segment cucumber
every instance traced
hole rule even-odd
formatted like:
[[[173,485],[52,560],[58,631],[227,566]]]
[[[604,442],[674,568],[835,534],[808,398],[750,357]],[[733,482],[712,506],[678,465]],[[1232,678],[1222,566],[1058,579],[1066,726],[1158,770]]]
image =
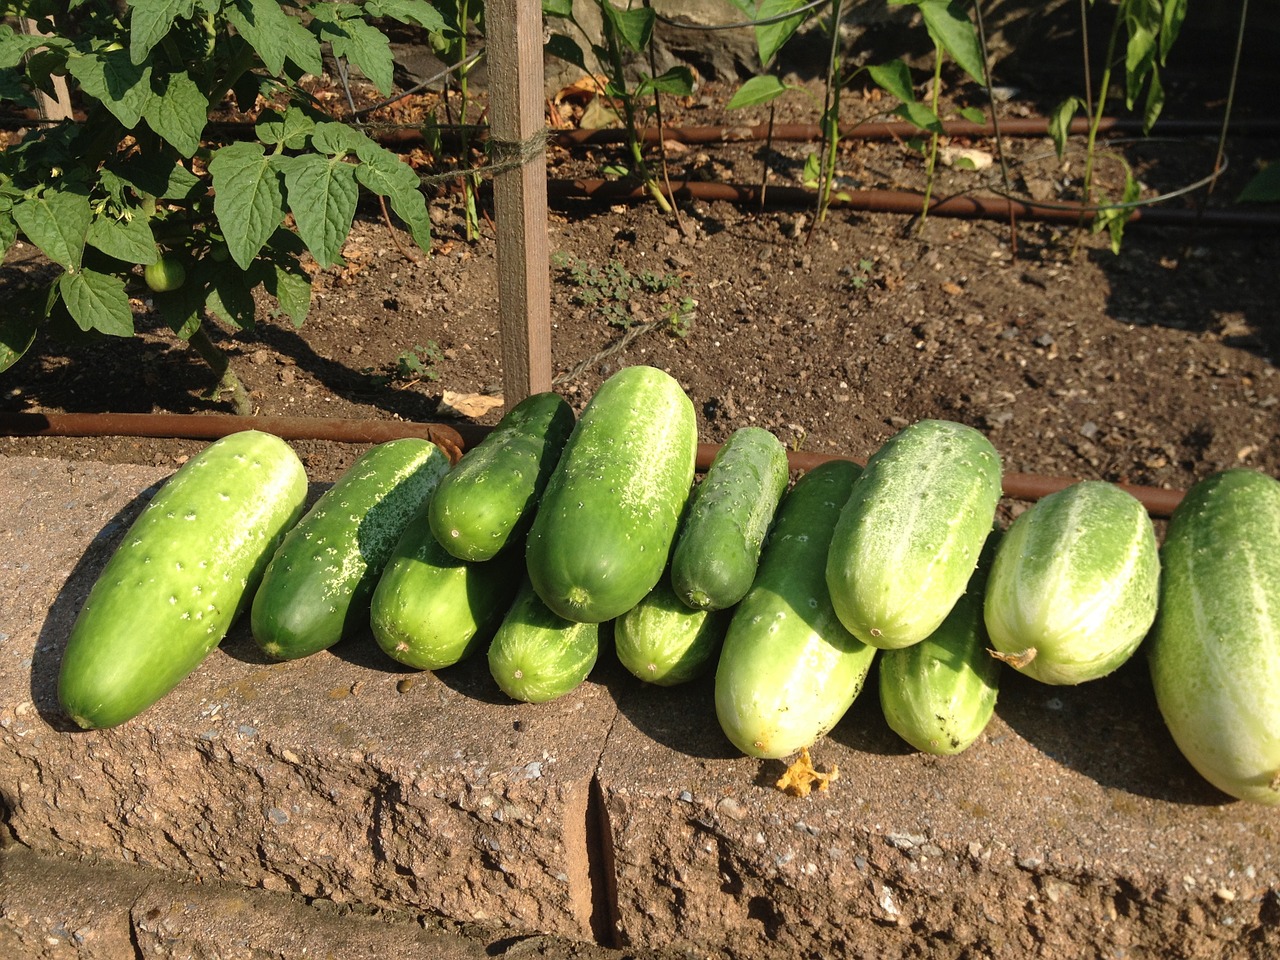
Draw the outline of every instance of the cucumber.
[[[714,676],[717,720],[730,741],[745,754],[762,758],[781,758],[810,746],[835,726],[860,692],[876,651],[852,635],[841,623],[832,606],[825,582],[825,564],[832,531],[859,469],[849,461],[832,460],[803,475],[781,503],[752,587],[734,610]]]
[[[694,490],[687,515],[677,539],[669,571],[674,592],[689,606],[699,609],[722,609],[733,606],[744,596],[754,579],[764,538],[790,477],[785,447],[771,432],[757,427],[745,427],[734,432],[715,457],[702,482]]]
[[[301,461],[284,440],[256,431],[243,431],[218,439],[189,460],[166,482],[131,527],[95,583],[71,631],[60,668],[58,695],[63,709],[82,729],[113,727],[135,717],[164,696],[200,664],[244,610],[280,540],[303,512],[308,482]]]
[[[584,682],[598,658],[600,625],[595,622],[577,622],[564,619],[550,610],[540,598],[526,576],[490,644],[488,651],[488,662],[491,674],[503,692],[515,700],[534,703],[545,702],[567,694]]]
[[[921,420],[899,431],[869,458],[835,527],[827,569],[827,582],[835,609],[848,630],[865,642],[886,650],[918,643],[935,631],[962,595],[978,561],[983,543],[991,530],[1001,490],[1001,460],[989,440],[974,428],[948,421]]]
[[[581,622],[602,622],[617,617],[638,603],[655,585],[666,568],[677,529],[692,486],[697,449],[696,420],[692,402],[671,375],[652,367],[636,366],[621,369],[602,384],[583,410],[543,495],[528,538],[526,564],[535,590],[550,609],[565,619]]]
[[[983,597],[998,534],[993,532],[984,548],[978,565],[964,593],[937,630],[923,641],[907,647],[883,651],[878,664],[879,699],[885,720],[893,731],[918,750],[935,755],[955,755],[966,749],[982,734],[994,713],[1002,662],[989,654],[987,637],[983,621]]]
[[[668,576],[664,576],[646,597],[614,622],[615,649],[619,660],[633,675],[646,682],[661,686],[684,684],[700,675],[714,663],[729,622],[731,609],[691,609],[677,596]]]
[[[460,662],[489,641],[511,603],[524,573],[522,544],[518,543],[486,561],[463,561],[452,555],[439,543],[428,524],[429,501],[410,522],[398,540],[373,592],[370,604],[370,628],[380,648],[394,660],[419,670],[437,670]]]
[[[1152,523],[1142,503],[1119,487],[1102,481],[1083,481],[1040,499],[1014,520],[998,548],[987,585],[984,618],[993,649],[1008,663],[1030,677],[1048,684],[1073,685],[1109,674],[1130,657],[1147,634],[1156,615],[1160,568],[1157,543]]]
[[[461,560],[485,561],[495,557],[506,545],[521,539],[532,521],[534,510],[575,422],[572,409],[560,396],[549,392],[531,395],[512,408],[479,444],[469,451],[441,481],[430,501],[429,524],[436,538],[449,553]]]
[[[1203,778],[1235,799],[1280,806],[1280,550],[1280,483],[1267,475],[1235,467],[1195,483],[1170,518],[1161,555],[1163,569],[1158,617],[1146,652],[1158,708],[1180,751]]]
[[[318,500],[287,535],[272,559],[251,607],[251,625],[254,638],[268,656],[283,660],[299,658],[326,649],[368,622],[370,597],[402,531],[450,466],[447,456],[433,444],[417,437],[384,442],[367,450]]]

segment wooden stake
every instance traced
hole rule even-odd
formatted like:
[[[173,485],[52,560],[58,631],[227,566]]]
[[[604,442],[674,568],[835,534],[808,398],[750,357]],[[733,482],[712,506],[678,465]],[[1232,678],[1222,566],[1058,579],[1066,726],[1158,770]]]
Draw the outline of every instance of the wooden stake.
[[[535,0],[485,0],[487,49],[490,99],[489,109],[495,166],[519,162],[494,174],[494,200],[497,235],[496,255],[502,347],[504,398],[507,410],[531,394],[551,390],[550,301],[545,145],[540,139],[545,132],[542,6]]]

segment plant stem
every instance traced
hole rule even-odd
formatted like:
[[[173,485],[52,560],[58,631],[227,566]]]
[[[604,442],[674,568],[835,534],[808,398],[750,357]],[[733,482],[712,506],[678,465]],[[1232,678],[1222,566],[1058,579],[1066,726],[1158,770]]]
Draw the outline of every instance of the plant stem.
[[[832,0],[831,27],[831,39],[825,84],[822,123],[822,150],[820,168],[818,207],[815,218],[815,224],[824,221],[829,208],[839,139],[839,110],[840,98],[839,59],[840,43],[839,26],[842,13],[842,0]]]
[[[218,383],[209,393],[210,399],[218,400],[224,393],[229,394],[235,414],[248,415],[253,411],[247,390],[231,366],[230,359],[211,339],[202,325],[196,329],[187,342],[205,362],[218,378]]]
[[[658,183],[649,172],[643,156],[640,138],[637,131],[634,100],[625,87],[625,71],[620,43],[607,17],[605,17],[604,31],[615,87],[622,105],[629,150],[636,173],[642,180],[646,189],[664,214],[672,214],[672,208]]]
[[[920,221],[920,230],[923,230],[927,217],[933,190],[940,135],[936,127],[931,134],[930,150],[927,158],[926,171],[926,185]],[[941,73],[943,54],[941,47],[935,45],[935,62],[931,102],[931,108],[936,118],[940,99]]]

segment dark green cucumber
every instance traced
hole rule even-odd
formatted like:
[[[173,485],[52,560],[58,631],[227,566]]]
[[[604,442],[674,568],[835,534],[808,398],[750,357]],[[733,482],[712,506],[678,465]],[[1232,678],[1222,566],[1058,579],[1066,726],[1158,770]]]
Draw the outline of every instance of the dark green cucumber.
[[[569,621],[556,614],[544,604],[526,577],[489,646],[488,661],[491,674],[503,692],[513,699],[533,703],[545,702],[567,694],[586,680],[598,657],[600,627],[598,623]]]
[[[428,504],[424,505],[400,537],[378,581],[370,603],[370,627],[377,643],[392,659],[418,670],[437,670],[460,662],[488,642],[507,610],[524,575],[522,544],[518,543],[487,561],[462,561],[448,552],[437,540],[427,521]]]
[[[284,539],[268,567],[251,609],[252,633],[265,654],[277,659],[295,659],[326,649],[368,622],[370,597],[401,533],[450,466],[447,456],[432,443],[415,437],[386,442],[370,448],[323,494]]]
[[[1148,647],[1149,668],[1159,710],[1179,750],[1203,778],[1234,798],[1272,806],[1280,805],[1280,485],[1270,476],[1237,467],[1217,473],[1193,485],[1170,518],[1161,552],[1162,568],[1158,616]]]
[[[482,562],[496,556],[506,545],[522,538],[533,518],[535,508],[574,424],[573,409],[559,396],[551,392],[532,395],[513,407],[484,439],[465,454],[457,465],[442,479],[430,502],[429,521],[437,540],[457,559]]]
[[[635,605],[653,588],[667,566],[672,546],[693,481],[697,448],[696,419],[692,403],[678,383],[669,375],[651,366],[626,367],[605,381],[589,401],[571,435],[542,498],[528,538],[526,564],[535,589],[549,608],[565,619],[598,623],[617,617]]]
[[[690,608],[677,596],[668,576],[663,576],[650,593],[634,607],[614,621],[615,650],[620,662],[639,679],[661,686],[671,686],[687,682],[699,676],[714,663],[729,623],[731,608],[712,610]]]
[[[217,440],[188,461],[163,485],[130,529],[96,581],[72,629],[61,664],[58,691],[63,710],[82,728],[106,728],[125,722],[155,703],[191,673],[220,641],[246,606],[284,532],[297,521],[305,505],[307,481],[302,462],[284,440],[257,431],[245,431]]]
[[[1001,467],[998,454],[987,438],[971,427],[947,421],[922,420],[899,431],[869,458],[834,531],[826,577],[834,606],[846,627],[863,641],[886,650],[919,642],[935,631],[964,592],[992,526],[1001,490]]]
[[[826,588],[825,567],[832,530],[859,471],[851,461],[832,460],[805,474],[781,503],[752,587],[734,610],[714,676],[717,719],[729,740],[745,754],[763,758],[781,758],[812,745],[829,731],[847,711],[862,688],[876,651],[852,635],[838,619]]]
[[[694,490],[689,509],[677,539],[671,563],[671,582],[676,593],[688,606],[700,609],[722,609],[733,606],[746,594],[755,576],[764,539],[790,475],[785,447],[770,431],[756,427],[746,427],[735,431],[717,454],[701,483]]]
[[[982,558],[965,592],[939,627],[927,639],[907,647],[883,651],[879,657],[878,676],[879,698],[886,723],[904,740],[922,752],[938,755],[954,755],[968,748],[985,730],[995,710],[1002,662],[990,655],[983,619],[983,596],[998,534],[993,532],[982,552]]]

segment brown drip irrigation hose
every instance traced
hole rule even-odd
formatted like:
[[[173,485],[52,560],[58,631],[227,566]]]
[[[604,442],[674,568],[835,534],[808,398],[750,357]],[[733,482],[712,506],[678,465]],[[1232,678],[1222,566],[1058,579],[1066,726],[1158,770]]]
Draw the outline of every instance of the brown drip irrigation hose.
[[[475,424],[451,424],[293,417],[249,417],[208,414],[69,414],[14,412],[0,412],[0,436],[65,436],[69,437],[124,436],[161,438],[214,439],[243,430],[254,429],[273,434],[287,440],[317,440],[368,445],[408,437],[420,437],[438,444],[454,461],[488,434],[491,428]],[[1003,493],[1011,499],[1033,501],[1075,483],[1075,479],[1006,472],[1003,477]],[[1151,516],[1167,517],[1181,500],[1183,491],[1128,484],[1117,484],[1144,504]],[[793,451],[787,454],[792,470],[807,471],[827,461],[851,457]],[[700,443],[696,463],[698,470],[706,471],[721,448],[717,444]]]

